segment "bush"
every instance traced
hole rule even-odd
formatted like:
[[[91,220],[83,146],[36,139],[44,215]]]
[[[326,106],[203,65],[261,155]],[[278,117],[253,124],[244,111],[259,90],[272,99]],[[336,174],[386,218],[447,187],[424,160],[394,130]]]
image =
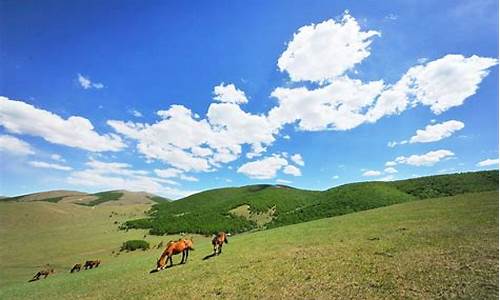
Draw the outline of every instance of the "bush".
[[[147,241],[143,240],[130,240],[125,242],[124,242],[120,250],[121,251],[134,251],[138,249],[142,249],[144,251],[149,249],[150,247],[149,243]]]

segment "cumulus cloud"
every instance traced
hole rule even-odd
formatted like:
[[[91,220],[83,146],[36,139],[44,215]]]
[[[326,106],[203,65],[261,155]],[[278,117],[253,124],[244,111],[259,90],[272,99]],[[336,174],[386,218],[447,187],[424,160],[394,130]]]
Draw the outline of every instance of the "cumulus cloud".
[[[499,162],[499,161],[498,157],[497,159],[488,159],[481,161],[476,164],[476,166],[480,167],[491,166],[498,166]]]
[[[468,58],[461,55],[447,55],[442,58],[430,62],[425,65],[417,66],[410,69],[407,74],[412,80],[412,85],[409,92],[413,93],[418,101],[423,104],[430,107],[435,114],[439,114],[447,110],[452,107],[462,105],[466,99],[475,94],[483,78],[489,74],[488,68],[492,67],[498,63],[497,59],[481,57],[474,55]]]
[[[346,130],[354,128],[365,122],[366,119],[363,113],[375,100],[375,99],[383,89],[384,85],[382,81],[374,81],[367,83],[344,76],[324,86],[312,90],[305,87],[293,88],[287,88],[279,87],[272,92],[271,96],[278,100],[278,106],[271,109],[268,115],[270,121],[277,127],[298,121],[299,129],[306,131],[337,130]]]
[[[215,102],[210,105],[205,119],[199,119],[187,107],[180,105],[172,105],[168,110],[160,110],[157,114],[163,119],[153,124],[136,123],[113,120],[107,122],[116,132],[136,141],[138,151],[150,160],[159,160],[177,169],[184,171],[207,172],[212,171],[224,164],[235,160],[242,154],[242,145],[250,145],[251,151],[246,155],[251,158],[259,156],[267,150],[266,146],[272,144],[278,131],[264,115],[251,114],[242,110],[238,104],[225,102],[219,103]],[[221,99],[225,99],[220,93]]]
[[[301,176],[301,172],[300,169],[292,165],[288,165],[284,167],[283,172],[283,173],[295,176]]]
[[[40,161],[29,161],[28,164],[36,168],[53,169],[57,170],[68,171],[72,170],[72,168],[71,167],[59,164],[51,163]]]
[[[381,34],[376,31],[362,31],[357,21],[352,17],[347,12],[339,23],[331,19],[318,24],[313,24],[301,27],[295,34],[278,60],[278,66],[280,71],[288,73],[292,81],[306,81],[323,82],[331,80],[351,69],[357,64],[370,55],[370,45],[374,36],[378,36]]]
[[[433,125],[427,125],[424,130],[417,130],[416,135],[410,138],[410,143],[426,143],[438,141],[445,138],[450,136],[456,131],[460,130],[464,127],[464,123],[459,121],[453,120],[444,122]]]
[[[256,179],[269,179],[274,178],[279,170],[288,165],[288,161],[280,155],[275,154],[269,157],[263,158],[263,159],[246,163],[239,168],[236,172],[244,174],[251,178]]]
[[[300,166],[304,166],[305,164],[303,159],[301,155],[297,153],[298,154],[295,154],[291,156],[291,160],[295,163]]]
[[[114,134],[107,134],[101,135],[96,132],[92,124],[88,119],[78,116],[70,116],[68,120],[48,111],[34,107],[34,106],[21,101],[11,100],[5,97],[0,96],[0,125],[4,127],[7,131],[18,134],[26,134],[40,137],[51,143],[63,145],[82,149],[94,152],[111,151],[118,151],[124,148],[125,146],[120,137]]]
[[[31,146],[27,143],[13,136],[9,135],[0,135],[0,152],[8,153],[12,155],[21,156],[25,156],[35,154],[35,153]]]
[[[244,92],[236,88],[234,84],[230,84],[224,85],[224,82],[219,85],[214,87],[214,91],[213,92],[215,100],[226,103],[243,104],[249,102]]]
[[[198,180],[196,177],[187,175],[184,174],[184,171],[178,169],[172,168],[169,168],[165,169],[154,169],[154,173],[158,176],[164,178],[176,178],[176,177],[186,181],[197,182]]]
[[[100,89],[104,88],[104,85],[102,83],[96,82],[92,82],[88,76],[86,78],[84,75],[80,74],[78,74],[78,79],[77,77],[78,82],[83,89],[92,89],[92,88],[96,89]]]
[[[362,176],[369,177],[378,176],[382,174],[380,171],[370,170],[366,171],[362,174]]]
[[[398,172],[397,169],[396,169],[392,167],[388,167],[384,169],[384,172],[389,174],[393,174]]]
[[[431,151],[427,153],[420,155],[412,155],[407,157],[403,156],[397,157],[395,160],[396,163],[417,166],[432,166],[434,165],[443,159],[453,157],[454,153],[448,150],[437,150],[435,151]]]

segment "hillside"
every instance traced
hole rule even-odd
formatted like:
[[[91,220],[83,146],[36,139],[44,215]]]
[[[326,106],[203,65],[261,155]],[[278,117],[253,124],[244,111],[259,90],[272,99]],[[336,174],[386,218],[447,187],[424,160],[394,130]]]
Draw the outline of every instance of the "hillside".
[[[105,205],[119,205],[142,204],[151,204],[170,200],[150,193],[142,192],[134,192],[123,190],[108,191],[91,194],[76,191],[57,190],[53,191],[42,192],[1,199],[4,201],[29,202],[42,201],[56,203],[70,203],[88,206]]]
[[[221,230],[236,233],[259,228],[269,228],[293,224],[322,218],[335,216],[410,201],[429,198],[456,195],[465,193],[498,190],[498,170],[423,177],[391,182],[368,182],[348,184],[330,189],[322,192],[302,190],[279,185],[258,185],[210,190],[189,196],[180,200],[154,205],[149,217],[126,222],[123,228],[134,228],[149,229],[151,234],[174,234],[184,232],[203,234],[210,234]]]
[[[111,256],[112,246],[129,237],[142,235],[141,231],[116,231],[106,224],[107,215],[84,215],[80,218],[55,219],[39,227],[37,222],[14,227],[17,217],[34,204],[18,203],[1,203],[0,216],[1,228],[11,223],[2,234],[7,243],[2,243],[0,264],[1,276],[0,299],[165,299],[166,295],[182,295],[186,299],[215,298],[239,299],[243,298],[273,299],[277,298],[298,299],[400,299],[404,298],[419,299],[455,298],[470,299],[498,299],[498,192],[484,192],[443,198],[414,201],[356,213],[230,237],[221,256],[203,260],[212,250],[209,238],[195,237],[195,248],[187,263],[157,273],[149,274],[162,250],[156,249]],[[103,264],[97,269],[70,274],[69,269],[76,262],[93,258],[103,258]],[[26,282],[44,263],[54,264],[57,274],[33,283]],[[90,213],[92,209],[84,206],[64,205]],[[34,203],[51,208],[59,208],[55,203]],[[110,207],[98,206],[93,210],[103,212]],[[147,236],[147,240],[159,241],[160,237]],[[87,223],[96,225],[83,230]],[[178,256],[173,258],[176,265],[180,260]],[[5,221],[4,215],[13,217]],[[177,237],[161,237],[165,240]]]

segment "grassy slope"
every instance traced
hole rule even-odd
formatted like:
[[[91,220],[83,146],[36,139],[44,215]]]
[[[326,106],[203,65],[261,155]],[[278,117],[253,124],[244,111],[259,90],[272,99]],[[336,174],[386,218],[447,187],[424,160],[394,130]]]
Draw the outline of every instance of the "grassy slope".
[[[414,201],[382,208],[231,237],[221,256],[204,261],[203,257],[211,252],[209,239],[197,238],[195,242],[196,251],[192,252],[188,264],[152,274],[148,273],[161,251],[157,250],[127,254],[107,259],[101,268],[76,274],[62,273],[34,283],[20,282],[0,289],[0,299],[54,299],[65,298],[88,299],[164,299],[168,295],[182,295],[186,299],[219,296],[229,298],[298,298],[302,299],[361,298],[448,298],[455,297],[485,299],[496,299],[498,287],[498,192],[487,192],[437,199]],[[43,255],[29,256],[24,259],[38,262]],[[64,243],[62,235],[50,241],[56,244]],[[22,241],[12,241],[13,245],[23,246]],[[92,247],[98,247],[105,240],[100,240]],[[36,229],[29,238],[36,239]],[[78,244],[86,244],[75,239]],[[29,247],[33,252],[38,249]]]
[[[348,184],[330,189],[322,192],[301,190],[282,186],[260,185],[210,190],[168,203],[156,204],[152,218],[128,221],[129,228],[150,228],[153,234],[189,232],[205,234],[210,234],[221,230],[229,232],[244,232],[258,227],[253,217],[248,218],[228,213],[232,210],[246,204],[255,215],[268,212],[272,207],[275,211],[274,219],[265,227],[269,228],[298,223],[333,216],[420,199],[455,195],[468,192],[476,192],[498,190],[498,170],[479,172],[433,176],[390,182],[368,182]]]
[[[57,203],[58,204],[42,201],[34,202],[14,202],[0,203],[0,234],[1,238],[0,249],[0,286],[23,280],[35,273],[37,268],[49,263],[59,270],[70,268],[73,264],[88,259],[102,258],[106,261],[111,256],[111,252],[120,248],[121,244],[126,240],[142,238],[145,232],[140,231],[131,231],[127,232],[117,230],[118,224],[127,219],[142,216],[150,206],[146,205],[116,206],[99,206],[95,208],[71,204]]]

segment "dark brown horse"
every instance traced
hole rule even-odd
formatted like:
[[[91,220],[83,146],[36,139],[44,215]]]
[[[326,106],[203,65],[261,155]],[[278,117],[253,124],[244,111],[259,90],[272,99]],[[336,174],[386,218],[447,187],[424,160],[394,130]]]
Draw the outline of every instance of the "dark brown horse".
[[[41,276],[45,276],[43,277],[46,278],[51,274],[54,274],[55,272],[53,268],[50,269],[46,269],[42,270],[35,274],[35,276],[29,282],[39,280]]]
[[[92,269],[94,267],[98,268],[101,262],[99,259],[98,260],[94,260],[86,261],[83,267],[85,269],[83,270]]]
[[[76,272],[77,271],[79,272],[81,270],[82,266],[79,262],[78,264],[75,264],[71,270],[70,273]]]
[[[218,255],[222,253],[222,247],[224,243],[228,244],[227,235],[225,232],[219,232],[218,234],[214,236],[212,240],[212,244],[214,248],[214,254],[212,255]]]
[[[177,241],[172,241],[168,242],[166,247],[164,251],[160,257],[157,262],[157,271],[164,270],[167,266],[167,260],[171,261],[170,262],[170,266],[173,266],[172,256],[182,253],[182,258],[180,264],[186,263],[189,255],[189,250],[194,250],[193,243],[192,239],[180,239]]]

